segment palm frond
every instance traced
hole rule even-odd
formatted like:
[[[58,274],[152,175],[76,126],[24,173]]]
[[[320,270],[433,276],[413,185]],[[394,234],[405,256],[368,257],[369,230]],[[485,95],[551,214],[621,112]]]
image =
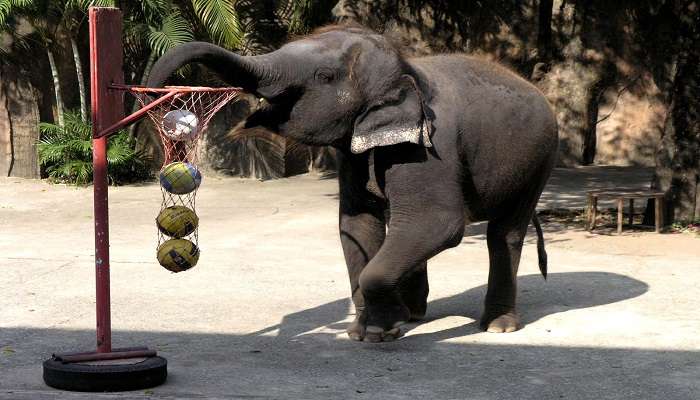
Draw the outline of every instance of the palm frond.
[[[31,7],[34,0],[0,0],[0,26],[5,25],[8,18],[13,14],[19,13],[25,11],[30,7]]]
[[[179,11],[175,11],[164,19],[159,29],[151,27],[148,37],[148,41],[151,48],[158,57],[168,50],[180,44],[192,41],[194,38],[191,27],[187,20],[183,18]]]
[[[51,137],[47,137],[39,140],[37,144],[37,149],[39,160],[42,165],[48,165],[60,162],[63,159],[66,152],[66,146],[62,143],[58,137],[55,136]]]
[[[244,35],[235,7],[235,0],[192,0],[192,5],[195,13],[214,41],[221,45],[230,49],[236,49],[241,47]]]
[[[83,122],[78,112],[72,111],[66,113],[64,126],[44,122],[40,124],[41,139],[36,143],[40,163],[44,168],[51,180],[76,184],[87,184],[92,178],[92,131],[90,123]],[[130,139],[126,131],[122,131],[109,138],[107,151],[108,167],[108,175],[110,182],[115,183],[134,181],[147,178],[151,175],[147,165],[148,158],[135,149],[134,139]]]
[[[114,0],[71,0],[76,2],[78,7],[83,10],[87,11],[89,7],[93,6],[96,7],[114,7],[116,3]]]
[[[128,138],[128,136],[122,134],[118,134],[117,136],[112,138],[109,143],[107,151],[107,156],[108,162],[116,166],[123,164],[127,162],[134,157],[135,153],[134,149],[129,144],[124,138]]]
[[[92,175],[92,162],[83,160],[73,160],[46,168],[50,179],[54,181],[72,183],[80,185],[90,182]]]
[[[64,142],[65,149],[75,156],[82,158],[91,158],[92,152],[92,141],[78,138],[73,138],[75,139],[68,140]]]
[[[146,24],[155,24],[155,22],[160,20],[171,12],[173,5],[171,0],[144,0],[140,2],[141,4],[141,11],[144,15]]]
[[[69,138],[81,140],[91,141],[92,137],[92,125],[82,120],[82,117],[78,114],[73,112],[65,113],[64,120],[64,135]]]
[[[0,0],[0,26],[4,26],[6,24],[6,20],[7,18],[10,14],[12,10],[12,5],[10,0]]]
[[[40,122],[39,125],[39,130],[42,137],[45,136],[55,136],[59,135],[63,133],[63,127],[53,123],[44,122]]]

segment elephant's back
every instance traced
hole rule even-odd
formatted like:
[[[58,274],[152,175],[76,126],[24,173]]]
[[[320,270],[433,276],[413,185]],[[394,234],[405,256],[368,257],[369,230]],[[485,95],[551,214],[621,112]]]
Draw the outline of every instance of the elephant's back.
[[[504,67],[483,59],[456,54],[412,59],[418,70],[428,78],[433,105],[447,115],[453,115],[454,122],[437,121],[437,132],[449,137],[448,132],[453,131],[454,138],[442,137],[460,152],[459,157],[469,175],[464,177],[469,184],[467,197],[476,196],[471,201],[476,202],[489,214],[546,179],[549,175],[557,152],[558,140],[556,119],[547,99],[535,86]]]
[[[556,132],[556,123],[553,111],[547,99],[537,87],[510,70],[496,63],[480,58],[457,54],[412,58],[411,63],[428,84],[426,91],[430,100],[436,106],[458,112],[462,117],[462,125],[483,124],[491,121],[499,124],[505,123],[514,123],[513,128],[544,128],[548,126]],[[510,133],[517,136],[517,132]]]
[[[443,78],[451,82],[453,88],[455,80],[461,80],[462,87],[482,87],[486,89],[498,87],[507,90],[512,90],[523,93],[541,94],[536,87],[513,71],[500,64],[481,57],[457,53],[452,54],[438,55],[411,58],[408,60],[410,65],[414,66],[418,71],[423,73],[428,80],[434,82],[437,86],[441,86],[439,81]]]

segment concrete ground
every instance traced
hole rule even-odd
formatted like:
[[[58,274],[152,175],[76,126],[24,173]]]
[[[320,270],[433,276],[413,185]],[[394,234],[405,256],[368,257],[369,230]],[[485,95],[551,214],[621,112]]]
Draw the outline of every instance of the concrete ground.
[[[477,325],[489,270],[483,223],[469,228],[461,246],[442,253],[429,262],[431,290],[428,314],[424,322],[407,326],[407,335],[394,343],[374,344],[351,342],[343,332],[352,315],[346,272],[337,232],[337,181],[307,176],[264,182],[206,176],[197,200],[202,254],[196,269],[172,275],[155,262],[156,233],[153,221],[159,208],[160,190],[156,184],[110,188],[112,273],[112,317],[114,346],[149,345],[170,361],[168,382],[151,390],[117,394],[76,394],[57,391],[42,384],[41,362],[53,353],[89,349],[94,347],[94,277],[91,190],[16,179],[0,178],[0,399],[204,398],[387,399],[700,399],[700,319],[696,298],[700,281],[700,239],[692,235],[629,230],[617,237],[604,228],[594,233],[553,223],[545,224],[550,276],[546,282],[538,275],[534,234],[528,236],[519,273],[519,304],[525,327],[511,334],[481,333]],[[583,207],[584,191],[590,186],[647,184],[649,170],[585,169],[557,170],[540,207]]]

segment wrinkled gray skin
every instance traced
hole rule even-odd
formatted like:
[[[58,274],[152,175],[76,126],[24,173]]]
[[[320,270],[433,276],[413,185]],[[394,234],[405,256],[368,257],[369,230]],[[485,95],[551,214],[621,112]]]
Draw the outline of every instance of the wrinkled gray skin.
[[[427,259],[462,242],[465,223],[488,220],[487,240],[490,258],[488,286],[481,326],[491,332],[510,332],[520,328],[516,307],[516,276],[526,229],[531,219],[537,227],[540,268],[546,277],[546,256],[538,223],[534,217],[535,206],[552,169],[558,147],[557,126],[548,102],[535,87],[503,68],[489,62],[457,54],[404,59],[385,37],[357,27],[331,27],[262,56],[242,57],[207,43],[191,43],[179,46],[163,56],[153,68],[148,86],[160,86],[178,67],[191,62],[202,62],[228,82],[264,99],[261,107],[247,118],[245,127],[263,125],[278,133],[310,145],[333,145],[339,153],[340,235],[349,274],[352,297],[357,313],[347,332],[353,340],[390,341],[400,336],[400,324],[424,317],[428,292]]]

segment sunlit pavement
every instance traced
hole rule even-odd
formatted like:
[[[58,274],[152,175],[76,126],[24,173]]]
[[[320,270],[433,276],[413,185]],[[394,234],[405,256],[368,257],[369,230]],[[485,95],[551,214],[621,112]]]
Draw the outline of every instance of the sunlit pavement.
[[[41,377],[41,362],[53,353],[94,348],[94,277],[91,190],[17,179],[0,178],[0,399],[101,398],[281,398],[326,399],[346,398],[507,399],[700,399],[700,320],[696,298],[700,281],[700,239],[686,234],[662,234],[630,229],[621,236],[550,223],[544,226],[551,271],[546,283],[538,274],[534,234],[527,237],[519,275],[519,306],[525,326],[513,334],[480,333],[477,322],[487,282],[488,262],[483,223],[469,227],[461,246],[443,253],[429,262],[431,292],[428,314],[422,323],[407,325],[402,340],[381,345],[348,341],[343,330],[352,316],[345,267],[337,233],[337,181],[310,175],[266,182],[207,176],[197,197],[202,254],[196,269],[173,275],[155,262],[156,232],[154,222],[161,201],[157,184],[110,188],[113,338],[115,346],[149,345],[169,360],[169,378],[165,385],[150,390],[117,394],[70,394],[45,387]],[[647,183],[648,169],[630,175],[619,169],[557,170],[539,207],[583,207],[585,189],[599,182]]]

